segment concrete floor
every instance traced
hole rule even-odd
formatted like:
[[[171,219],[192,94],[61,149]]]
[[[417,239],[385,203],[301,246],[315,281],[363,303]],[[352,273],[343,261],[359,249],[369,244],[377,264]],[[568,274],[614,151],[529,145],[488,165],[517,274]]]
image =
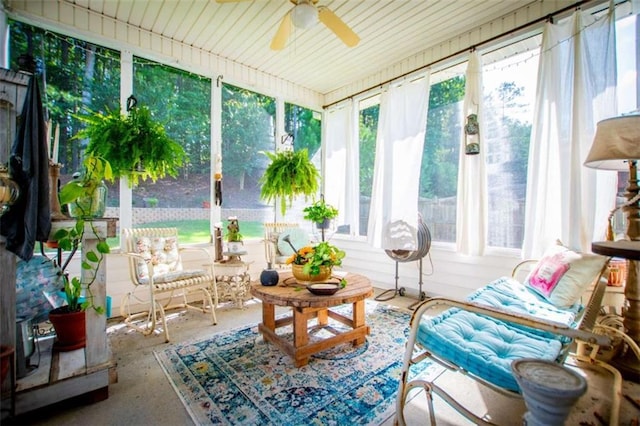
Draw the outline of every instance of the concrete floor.
[[[5,421],[2,424],[31,425],[176,425],[192,424],[191,419],[152,353],[167,346],[161,334],[145,337],[134,331],[124,328],[118,321],[111,319],[108,324],[109,339],[117,367],[117,383],[109,385],[109,399],[89,404],[81,399],[70,400]],[[170,311],[170,335],[175,342],[205,337],[217,332],[261,321],[260,302],[251,300],[242,311],[229,304],[223,304],[217,311],[218,324],[214,327],[210,322],[210,317],[194,311]],[[472,407],[476,413],[483,415],[488,412],[497,425],[521,425],[526,408],[521,400],[504,397],[458,374],[444,373],[439,380],[446,389],[453,389],[455,395]],[[606,425],[610,409],[610,398],[604,391],[612,389],[612,379],[607,375],[584,369],[583,373],[588,380],[589,391],[578,401],[566,425]],[[428,424],[428,412],[424,395],[420,394],[415,397],[404,411],[408,424]],[[437,425],[467,425],[472,424],[436,397]],[[638,425],[640,410],[623,397],[620,415],[620,425]],[[624,382],[623,393],[640,402],[640,385],[630,382]],[[415,299],[398,296],[386,302],[405,309],[415,303]],[[393,425],[393,419],[389,419],[384,426]]]

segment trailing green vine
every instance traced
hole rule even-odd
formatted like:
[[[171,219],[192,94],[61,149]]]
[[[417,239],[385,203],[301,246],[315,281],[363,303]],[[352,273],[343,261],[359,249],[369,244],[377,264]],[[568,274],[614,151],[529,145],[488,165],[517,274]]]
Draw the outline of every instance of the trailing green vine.
[[[97,306],[93,303],[94,297],[91,288],[92,284],[96,281],[98,271],[105,257],[111,251],[105,238],[100,238],[96,246],[96,251],[88,250],[84,252],[84,258],[81,262],[81,269],[92,272],[85,284],[82,283],[81,277],[74,277],[70,279],[65,271],[68,264],[83,239],[85,230],[85,221],[82,219],[77,219],[75,225],[70,228],[63,228],[56,231],[53,238],[57,243],[59,247],[63,250],[71,252],[65,263],[61,266],[63,273],[64,291],[68,303],[66,309],[69,312],[75,312],[92,308],[99,314],[103,314],[106,310],[101,306]],[[97,237],[98,233],[93,222],[89,222],[92,231]],[[86,291],[85,299],[83,303],[79,303],[82,296],[83,290]]]

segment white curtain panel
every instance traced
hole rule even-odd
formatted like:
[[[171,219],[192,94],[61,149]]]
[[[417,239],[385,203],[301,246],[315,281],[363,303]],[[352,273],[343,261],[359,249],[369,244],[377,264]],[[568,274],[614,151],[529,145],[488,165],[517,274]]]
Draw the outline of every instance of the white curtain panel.
[[[529,156],[524,239],[522,254],[524,258],[538,258],[557,239],[576,249],[590,251],[591,241],[603,239],[608,211],[615,206],[616,172],[598,171],[585,167],[583,163],[591,146],[598,121],[616,115],[616,101],[615,92],[616,80],[614,20],[612,13],[594,22],[592,17],[577,10],[570,18],[556,24],[547,23],[543,33],[536,100]]]
[[[326,112],[323,122],[324,130],[325,167],[323,192],[326,202],[338,208],[339,214],[335,221],[339,224],[351,223],[353,229],[354,225],[347,218],[349,210],[353,210],[353,203],[349,201],[353,196],[352,191],[348,187],[346,180],[348,175],[347,170],[351,170],[353,159],[348,158],[353,151],[354,140],[352,142],[353,132],[353,102],[349,101]]]
[[[382,94],[379,117],[371,205],[368,226],[368,241],[374,247],[390,250],[407,250],[412,251],[417,249],[418,200],[420,170],[426,127],[426,120],[430,88],[428,75],[419,79],[396,86],[392,86]]]
[[[479,154],[471,155],[465,155],[465,148],[467,140],[464,130],[462,134],[460,150],[457,193],[457,207],[456,238],[457,252],[467,255],[474,255],[478,256],[484,253],[487,237],[487,195],[485,155],[486,148],[484,144],[483,135],[485,130],[482,109],[483,88],[482,81],[482,62],[480,54],[474,50],[470,55],[466,73],[465,94],[463,105],[463,116],[466,124],[467,117],[473,113],[478,117],[479,131],[477,140],[480,146]]]

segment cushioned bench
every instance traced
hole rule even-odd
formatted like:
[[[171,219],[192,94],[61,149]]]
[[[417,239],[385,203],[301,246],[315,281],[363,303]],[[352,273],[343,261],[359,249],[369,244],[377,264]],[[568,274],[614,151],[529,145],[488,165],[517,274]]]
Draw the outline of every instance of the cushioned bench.
[[[575,339],[595,345],[610,345],[610,338],[592,332],[606,286],[606,279],[602,278],[609,259],[598,255],[577,253],[559,244],[552,247],[530,272],[522,283],[512,277],[503,277],[473,292],[464,300],[430,298],[417,307],[412,316],[397,401],[397,422],[404,425],[404,407],[408,392],[414,388],[424,389],[427,394],[432,424],[435,424],[431,392],[435,392],[463,415],[477,424],[491,424],[468,410],[432,381],[427,381],[417,378],[409,381],[411,366],[429,358],[454,371],[462,372],[491,388],[512,396],[518,396],[520,391],[511,369],[511,363],[517,359],[528,358],[549,360],[563,364]],[[581,296],[595,282],[595,288],[588,302],[584,305]],[[429,315],[431,309],[443,306],[451,307],[435,316]]]

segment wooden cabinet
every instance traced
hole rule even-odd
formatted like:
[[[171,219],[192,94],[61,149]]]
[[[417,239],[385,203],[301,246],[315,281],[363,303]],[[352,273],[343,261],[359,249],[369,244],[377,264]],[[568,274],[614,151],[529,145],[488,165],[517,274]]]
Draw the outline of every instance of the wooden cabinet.
[[[86,325],[87,340],[85,348],[67,352],[57,352],[52,349],[53,339],[40,339],[38,343],[41,355],[39,366],[36,370],[18,381],[16,392],[16,414],[20,414],[76,396],[88,394],[96,400],[106,399],[108,395],[108,385],[116,380],[115,364],[112,359],[106,332],[106,316],[90,310],[86,312]],[[2,274],[2,288],[0,294],[2,298],[3,328],[13,329],[13,338],[15,342],[15,256],[5,250],[3,245],[0,249],[0,264],[3,271],[13,270],[11,277]],[[114,237],[116,232],[116,219],[96,219],[85,224],[85,235],[82,245],[81,256],[85,256],[86,251],[95,249],[98,242],[97,235],[101,237]],[[97,277],[92,286],[96,306],[106,306],[106,265],[104,261],[97,273]],[[75,220],[54,221],[52,233],[61,227],[74,226]],[[8,311],[13,312],[13,320],[9,319]],[[7,336],[3,334],[3,345]],[[3,405],[9,402],[3,399]],[[11,302],[11,292],[14,296]]]

